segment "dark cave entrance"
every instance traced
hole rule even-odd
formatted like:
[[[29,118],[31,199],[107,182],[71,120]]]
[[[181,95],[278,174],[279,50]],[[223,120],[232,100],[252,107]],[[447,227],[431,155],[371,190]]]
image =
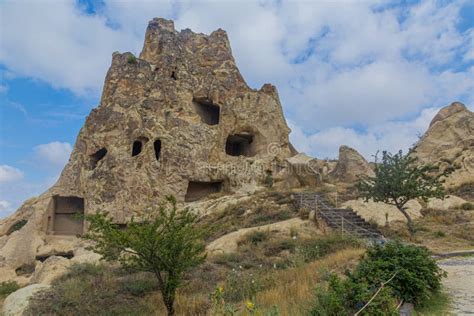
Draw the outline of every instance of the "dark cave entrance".
[[[245,156],[250,157],[255,155],[254,144],[254,138],[252,134],[244,133],[239,134],[229,135],[226,142],[226,147],[225,149],[227,154],[233,156]]]
[[[154,150],[156,159],[158,160],[160,159],[161,149],[161,141],[162,140],[158,139],[154,141]]]
[[[223,187],[223,182],[221,181],[206,182],[194,181],[190,181],[188,184],[187,191],[185,197],[186,202],[196,201],[201,199],[211,194],[221,192]]]
[[[84,199],[79,197],[71,196],[66,197],[62,196],[53,196],[54,209],[53,226],[53,230],[56,235],[79,235],[83,233],[84,219],[83,221],[84,209]]]
[[[200,117],[202,122],[203,122],[209,125],[215,125],[219,124],[220,111],[220,107],[209,100],[207,99],[193,99],[193,105],[196,111],[196,112]]]
[[[95,154],[90,155],[90,168],[91,170],[95,169],[99,161],[103,159],[106,155],[107,153],[107,149],[105,148],[101,148],[101,149],[94,153]]]

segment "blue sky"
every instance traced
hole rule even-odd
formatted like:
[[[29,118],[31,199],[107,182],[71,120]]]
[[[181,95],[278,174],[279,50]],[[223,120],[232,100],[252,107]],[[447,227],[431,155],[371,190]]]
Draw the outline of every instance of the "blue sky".
[[[154,17],[173,18],[178,30],[187,28],[207,34],[220,27],[227,31],[237,63],[250,86],[259,88],[268,81],[277,86],[288,122],[292,129],[291,140],[299,150],[318,158],[337,157],[338,146],[344,144],[355,148],[368,158],[379,149],[395,150],[409,148],[426,129],[431,119],[440,108],[454,101],[461,101],[472,110],[474,106],[474,1],[394,1],[382,0],[298,1],[272,0],[250,1],[110,1],[75,0],[19,1],[0,1],[1,22],[0,35],[0,218],[11,213],[27,198],[39,194],[53,184],[67,160],[81,126],[92,108],[98,105],[104,78],[114,51],[140,53],[147,23]]]

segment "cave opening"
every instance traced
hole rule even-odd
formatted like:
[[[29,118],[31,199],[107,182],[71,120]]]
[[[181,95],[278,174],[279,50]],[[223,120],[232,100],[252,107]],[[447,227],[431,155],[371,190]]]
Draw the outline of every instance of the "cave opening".
[[[83,233],[84,221],[83,217],[84,215],[84,199],[79,197],[71,196],[54,196],[53,199],[54,207],[53,224],[53,228],[54,234],[59,235],[79,235]]]
[[[209,182],[201,181],[189,181],[185,197],[185,201],[188,202],[196,201],[206,197],[211,194],[217,193],[222,191],[223,185],[223,181],[213,181]]]
[[[209,125],[215,125],[219,124],[220,111],[220,107],[211,101],[207,99],[193,99],[193,105],[197,113],[200,117],[202,122]]]
[[[239,134],[229,135],[227,139],[225,149],[227,154],[233,156],[245,156],[250,157],[255,155],[254,144],[254,138],[252,134],[246,133]]]
[[[158,139],[154,141],[154,149],[156,160],[159,160],[160,159],[161,149],[161,141],[162,140]]]
[[[98,162],[102,160],[106,155],[107,153],[107,149],[105,148],[101,148],[93,154],[91,155],[90,156],[90,167],[91,169],[95,169],[97,166]]]

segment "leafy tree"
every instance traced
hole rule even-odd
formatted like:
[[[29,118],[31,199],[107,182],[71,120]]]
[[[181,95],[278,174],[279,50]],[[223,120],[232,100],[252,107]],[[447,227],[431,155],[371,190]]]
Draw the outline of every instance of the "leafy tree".
[[[446,277],[446,273],[439,268],[435,260],[430,255],[429,251],[425,248],[412,245],[405,245],[398,242],[390,242],[384,245],[377,245],[369,248],[355,270],[355,271],[348,276],[357,283],[379,284],[388,279],[396,273],[392,281],[386,285],[393,290],[393,294],[400,300],[414,303],[418,305],[423,305],[431,296],[439,291],[442,285],[441,281],[443,277]]]
[[[181,285],[185,272],[191,268],[200,264],[205,260],[203,237],[206,232],[206,228],[196,226],[197,215],[193,214],[188,208],[178,211],[174,197],[168,196],[165,201],[158,206],[151,207],[141,215],[139,220],[132,219],[125,230],[113,223],[106,213],[101,213],[85,216],[89,224],[89,231],[84,237],[95,242],[91,249],[100,254],[108,261],[118,261],[125,267],[139,271],[145,271],[152,272],[156,277],[161,294],[169,315],[175,315],[174,305],[176,290]]]
[[[396,206],[399,211],[406,217],[410,234],[414,235],[414,227],[412,219],[407,211],[406,203],[413,199],[421,199],[426,202],[433,197],[444,199],[445,193],[442,183],[441,177],[446,176],[447,172],[440,173],[436,175],[433,172],[437,169],[430,165],[420,165],[416,163],[417,158],[410,156],[410,152],[404,156],[401,150],[398,153],[393,155],[385,151],[382,154],[382,158],[381,162],[377,161],[377,154],[375,160],[375,176],[362,178],[359,181],[356,186],[361,196],[367,201],[371,199],[377,202],[382,202]]]

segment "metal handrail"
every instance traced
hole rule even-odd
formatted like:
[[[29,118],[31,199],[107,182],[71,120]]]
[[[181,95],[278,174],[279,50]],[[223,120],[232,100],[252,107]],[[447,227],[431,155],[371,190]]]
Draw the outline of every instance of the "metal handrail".
[[[334,207],[329,206],[319,197],[321,196],[317,193],[308,194],[304,194],[310,197],[304,201],[303,198],[304,193],[300,193],[300,207],[305,206],[310,207],[314,206],[309,203],[303,203],[311,200],[311,197],[314,197],[315,209],[318,215],[323,217],[329,223],[337,227],[341,227],[341,232],[344,233],[344,217],[340,214],[335,214],[340,217],[341,221],[341,225],[340,225],[331,219],[325,214],[322,212],[318,212],[319,207],[324,211],[329,211],[334,209]],[[350,232],[352,231],[346,229],[346,233],[353,234],[357,234],[361,231],[369,235],[374,236],[385,239],[383,235],[379,233],[373,232],[355,224],[347,220],[346,219],[345,223],[354,228],[355,228],[355,232]]]

